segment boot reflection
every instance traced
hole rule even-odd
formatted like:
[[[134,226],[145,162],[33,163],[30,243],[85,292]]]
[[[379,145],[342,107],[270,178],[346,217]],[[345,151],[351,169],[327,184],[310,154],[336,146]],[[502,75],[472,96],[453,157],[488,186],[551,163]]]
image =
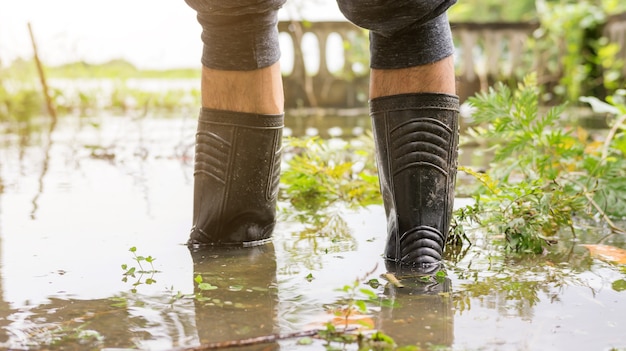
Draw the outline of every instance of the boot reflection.
[[[274,247],[271,242],[264,245],[252,247],[211,247],[191,251],[194,267],[194,281],[196,328],[202,344],[244,339],[274,334],[277,302],[276,277],[276,264]],[[239,349],[260,350],[275,350],[280,347],[275,343],[250,346]]]
[[[396,285],[389,283],[385,288],[385,295],[393,302],[392,307],[382,307],[378,328],[393,338],[398,346],[417,345],[422,347],[435,346],[451,346],[454,338],[454,314],[451,294],[451,281],[445,274],[445,269],[442,264],[417,269],[413,268],[395,267],[392,271],[398,281]]]

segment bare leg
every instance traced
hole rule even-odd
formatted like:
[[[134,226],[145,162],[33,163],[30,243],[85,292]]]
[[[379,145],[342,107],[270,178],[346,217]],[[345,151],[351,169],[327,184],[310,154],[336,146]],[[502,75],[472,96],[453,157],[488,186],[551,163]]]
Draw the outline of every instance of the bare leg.
[[[202,94],[202,107],[211,109],[263,114],[278,114],[283,113],[284,99],[282,80],[279,63],[278,62],[268,67],[247,71],[230,71],[211,69],[203,65],[201,90]]]
[[[429,64],[406,68],[394,69],[372,69],[370,77],[370,99],[386,96],[411,93],[437,93],[456,94],[454,63],[453,57],[450,56],[439,61]]]

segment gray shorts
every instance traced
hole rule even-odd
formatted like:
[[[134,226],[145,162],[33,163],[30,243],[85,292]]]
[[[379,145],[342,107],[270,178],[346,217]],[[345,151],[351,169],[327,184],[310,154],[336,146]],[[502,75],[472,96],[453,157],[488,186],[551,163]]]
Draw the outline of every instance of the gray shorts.
[[[457,0],[337,0],[339,7],[346,18],[358,26],[370,30],[370,67],[378,69],[405,68],[435,62],[452,55],[454,49],[446,12]],[[281,55],[278,42],[277,13],[286,0],[185,0],[198,14],[198,20],[203,28],[202,39],[204,46],[202,57],[202,64],[210,68],[225,70],[251,70],[269,66],[278,61]]]

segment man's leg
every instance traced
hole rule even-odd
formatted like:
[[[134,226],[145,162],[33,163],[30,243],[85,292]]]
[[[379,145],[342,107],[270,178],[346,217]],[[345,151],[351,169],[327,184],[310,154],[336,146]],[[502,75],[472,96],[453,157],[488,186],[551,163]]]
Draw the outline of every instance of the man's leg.
[[[458,142],[458,99],[455,95],[455,80],[452,54],[454,50],[448,21],[445,12],[456,1],[436,0],[366,0],[360,1],[338,0],[342,13],[355,24],[370,30],[371,71],[370,108],[377,153],[381,190],[387,215],[388,235],[385,256],[390,266],[428,266],[441,260],[449,228],[453,206]]]
[[[270,238],[275,223],[276,201],[279,179],[282,130],[283,124],[283,102],[282,79],[278,62],[280,54],[278,46],[277,12],[285,0],[185,0],[198,14],[198,20],[203,27],[202,38],[204,45],[202,57],[202,107],[197,127],[194,172],[194,199],[193,224],[188,244],[193,246],[222,244],[251,245],[261,243]]]
[[[202,95],[202,108],[263,114],[283,114],[284,97],[279,62],[268,67],[247,71],[226,71],[213,69],[203,66],[202,71],[201,89]]]
[[[454,67],[454,61],[452,55],[433,63],[406,68],[392,69],[371,69],[370,78],[370,99],[394,95],[413,93],[435,93],[456,94],[455,76]]]

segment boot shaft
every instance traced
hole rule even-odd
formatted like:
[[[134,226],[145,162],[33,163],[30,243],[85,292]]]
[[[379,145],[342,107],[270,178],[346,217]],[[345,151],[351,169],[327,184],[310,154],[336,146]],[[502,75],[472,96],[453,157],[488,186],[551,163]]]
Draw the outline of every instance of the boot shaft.
[[[440,261],[447,235],[453,207],[457,163],[458,131],[458,97],[444,94],[405,94],[373,99],[370,104],[374,137],[376,144],[380,183],[388,224],[388,241],[385,255],[388,260],[414,265],[428,264]]]
[[[276,201],[279,186],[283,115],[264,115],[203,109],[198,122],[194,171],[194,202],[193,225],[190,242],[206,244],[229,244],[256,243],[270,238],[275,223]]]

